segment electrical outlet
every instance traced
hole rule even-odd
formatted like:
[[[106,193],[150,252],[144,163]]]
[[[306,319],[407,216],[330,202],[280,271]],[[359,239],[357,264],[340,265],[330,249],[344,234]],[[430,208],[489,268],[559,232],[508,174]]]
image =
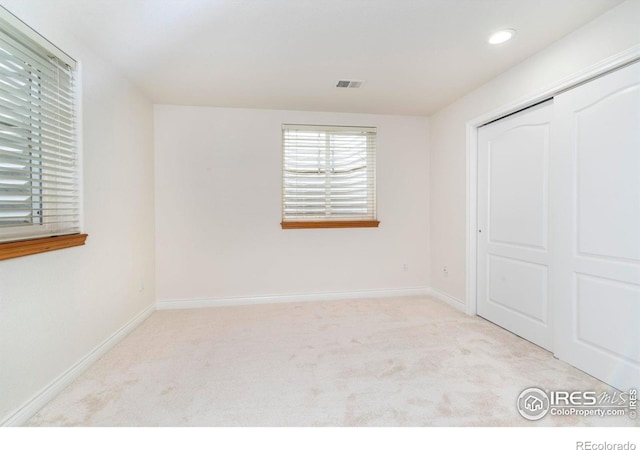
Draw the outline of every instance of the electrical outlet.
[[[408,272],[408,264],[406,263],[404,263],[402,267],[403,272]]]
[[[448,270],[447,266],[443,266],[442,270],[443,274],[444,277],[448,277]]]

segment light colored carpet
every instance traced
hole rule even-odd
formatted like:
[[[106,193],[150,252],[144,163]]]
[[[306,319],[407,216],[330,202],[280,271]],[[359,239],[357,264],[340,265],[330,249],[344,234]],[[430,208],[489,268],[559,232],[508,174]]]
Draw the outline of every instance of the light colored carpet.
[[[428,426],[631,425],[635,422],[625,417],[610,418],[548,417],[532,423],[520,417],[515,406],[517,397],[524,388],[613,390],[591,377],[554,358],[550,353],[480,318],[467,316],[436,300],[423,297],[259,305],[156,312],[28,422],[29,426]]]

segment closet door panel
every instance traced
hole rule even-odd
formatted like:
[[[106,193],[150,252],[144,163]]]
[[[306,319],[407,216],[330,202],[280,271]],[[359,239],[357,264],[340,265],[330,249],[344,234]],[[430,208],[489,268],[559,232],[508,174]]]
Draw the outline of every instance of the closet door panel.
[[[619,389],[627,389],[640,386],[640,64],[636,63],[556,96],[550,155],[550,193],[551,217],[550,242],[553,277],[551,288],[554,311],[554,351],[558,357]]]
[[[479,131],[478,166],[478,314],[483,317],[544,348],[551,349],[551,339],[548,273],[548,176],[549,130],[553,102],[547,102],[483,127]]]

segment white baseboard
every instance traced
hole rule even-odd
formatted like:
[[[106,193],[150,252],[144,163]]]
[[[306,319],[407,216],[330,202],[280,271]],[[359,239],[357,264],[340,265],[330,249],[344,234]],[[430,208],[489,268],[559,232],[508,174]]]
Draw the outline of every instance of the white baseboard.
[[[466,306],[465,302],[444,292],[434,288],[429,288],[428,295],[449,305],[462,312],[466,313]]]
[[[429,295],[431,290],[427,287],[412,287],[414,288],[367,290],[362,290],[339,292],[305,294],[289,295],[279,295],[244,297],[211,298],[191,299],[169,299],[159,300],[156,305],[157,310],[186,309],[225,306],[301,302],[357,299],[366,298],[375,298]]]
[[[19,426],[23,424],[77,378],[90,366],[112,348],[151,315],[155,309],[155,305],[150,305],[138,314],[80,360],[53,381],[18,409],[0,422],[0,426]]]

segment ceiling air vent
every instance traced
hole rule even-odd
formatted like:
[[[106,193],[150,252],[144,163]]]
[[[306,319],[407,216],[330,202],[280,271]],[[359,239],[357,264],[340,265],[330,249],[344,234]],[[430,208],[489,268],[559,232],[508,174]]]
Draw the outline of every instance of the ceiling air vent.
[[[364,81],[354,80],[341,80],[337,83],[336,87],[341,88],[360,88],[364,83]]]

